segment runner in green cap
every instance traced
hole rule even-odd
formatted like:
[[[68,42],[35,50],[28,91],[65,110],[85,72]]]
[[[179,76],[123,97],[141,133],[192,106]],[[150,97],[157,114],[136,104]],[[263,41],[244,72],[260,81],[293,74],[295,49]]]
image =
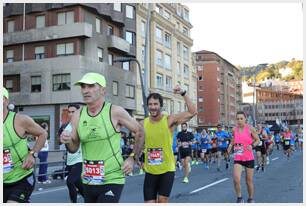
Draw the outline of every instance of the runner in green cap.
[[[27,115],[18,114],[7,109],[9,102],[9,92],[3,87],[3,197],[3,202],[11,203],[18,202],[22,203],[29,202],[29,198],[34,188],[35,182],[33,171],[33,166],[35,162],[35,158],[37,157],[37,152],[41,150],[47,138],[47,132],[36,123]],[[26,135],[30,135],[38,137],[32,151],[28,149]]]
[[[138,158],[144,143],[144,135],[143,130],[139,123],[129,115],[125,109],[105,101],[105,92],[106,82],[103,75],[96,73],[87,73],[75,84],[81,86],[81,92],[85,105],[74,113],[71,120],[71,132],[64,130],[61,135],[61,142],[65,143],[69,151],[73,153],[77,151],[80,144],[81,146],[83,161],[82,179],[84,187],[84,199],[86,203],[115,203],[119,201],[125,181],[125,175],[132,171],[134,163],[134,158]],[[120,141],[121,139],[120,133],[121,127],[125,127],[135,134],[135,144],[134,149],[129,158],[127,158],[124,162],[121,153]]]

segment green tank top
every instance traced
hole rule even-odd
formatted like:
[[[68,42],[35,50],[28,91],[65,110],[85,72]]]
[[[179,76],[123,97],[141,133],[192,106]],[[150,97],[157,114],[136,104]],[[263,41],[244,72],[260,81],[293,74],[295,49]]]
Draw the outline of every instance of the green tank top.
[[[144,153],[145,157],[144,168],[147,173],[154,174],[156,175],[165,173],[171,171],[175,171],[175,163],[174,156],[172,148],[173,140],[173,135],[171,131],[168,126],[168,119],[166,115],[163,115],[162,119],[158,122],[152,123],[148,117],[144,119],[145,141],[145,149]]]
[[[125,177],[121,168],[123,161],[120,144],[121,137],[119,132],[116,131],[111,121],[111,103],[105,102],[100,112],[95,116],[90,116],[88,113],[88,107],[84,106],[81,111],[77,130],[80,140],[83,158],[83,163],[82,180],[84,184],[91,185],[120,184],[125,184]]]
[[[33,172],[33,168],[28,170],[23,169],[22,166],[23,162],[27,156],[29,152],[27,144],[27,140],[19,136],[16,132],[14,125],[14,121],[16,113],[10,111],[4,121],[3,126],[3,183],[13,183],[18,181],[29,175]]]

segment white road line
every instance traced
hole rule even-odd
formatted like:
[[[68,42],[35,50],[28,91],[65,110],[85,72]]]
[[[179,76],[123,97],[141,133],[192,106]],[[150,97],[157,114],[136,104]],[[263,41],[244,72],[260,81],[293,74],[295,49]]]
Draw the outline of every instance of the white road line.
[[[219,180],[203,187],[197,189],[190,192],[190,194],[192,194],[205,189],[220,183],[225,181],[229,179],[230,178],[226,178]]]
[[[35,195],[43,194],[46,193],[53,192],[66,189],[68,187],[64,186],[62,187],[60,187],[52,189],[48,189],[41,191],[33,192],[32,196]]]
[[[275,157],[277,158],[273,158],[272,161],[279,159],[279,157]]]

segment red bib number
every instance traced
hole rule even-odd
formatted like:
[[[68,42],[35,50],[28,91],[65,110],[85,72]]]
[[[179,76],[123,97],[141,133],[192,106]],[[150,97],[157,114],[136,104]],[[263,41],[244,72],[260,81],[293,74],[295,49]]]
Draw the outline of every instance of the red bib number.
[[[5,149],[4,151],[3,149],[3,173],[8,173],[12,171],[14,167],[14,166],[11,154],[9,149]]]
[[[90,183],[87,184],[94,185],[98,185],[103,183],[105,178],[104,161],[95,161],[85,160],[84,163],[84,174],[83,178]]]
[[[149,148],[148,151],[148,164],[151,165],[158,165],[162,164],[163,160],[163,153],[162,148]]]

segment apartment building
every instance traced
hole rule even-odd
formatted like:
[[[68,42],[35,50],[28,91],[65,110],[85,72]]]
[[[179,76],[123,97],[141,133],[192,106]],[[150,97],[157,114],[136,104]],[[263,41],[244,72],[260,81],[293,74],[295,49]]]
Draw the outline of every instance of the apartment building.
[[[115,57],[136,57],[136,13],[135,4],[106,3],[100,4],[94,3],[90,4],[68,3],[10,3],[3,6],[3,84],[10,92],[10,101],[15,104],[18,112],[30,115],[38,122],[46,121],[49,125],[51,149],[58,148],[58,139],[56,134],[61,123],[65,120],[66,108],[69,103],[81,103],[82,99],[79,88],[73,85],[78,80],[87,72],[97,72],[103,74],[107,79],[106,100],[123,107],[131,114],[136,110],[136,99],[135,95],[136,81],[136,71],[134,66],[128,62],[114,62]]]
[[[197,87],[197,77],[192,62],[191,48],[194,42],[190,37],[190,32],[192,26],[189,20],[189,9],[185,6],[179,3],[152,3],[150,9],[151,12],[149,36],[150,40],[148,45],[149,49],[149,58],[148,79],[148,84],[149,92],[159,92],[164,98],[164,112],[171,114],[179,112],[186,111],[186,106],[182,97],[178,95],[173,95],[173,89],[177,83],[187,91],[192,101],[196,104],[197,95],[196,91]],[[136,7],[137,16],[136,20],[137,24],[137,57],[143,70],[145,61],[144,56],[146,47],[145,43],[146,31],[146,26],[149,4],[140,3]],[[140,82],[138,73],[137,78],[137,86],[136,93],[137,99],[136,114],[136,118],[143,119],[144,114],[143,109],[141,89]],[[189,123],[190,128],[196,128],[198,123],[195,116]]]
[[[224,58],[213,52],[203,50],[194,53],[195,63],[198,79],[198,85],[197,94],[198,98],[197,102],[198,108],[198,123],[199,127],[207,128],[208,127],[215,127],[218,123],[231,127],[235,125],[236,119],[236,113],[242,100],[241,77],[238,69]]]

